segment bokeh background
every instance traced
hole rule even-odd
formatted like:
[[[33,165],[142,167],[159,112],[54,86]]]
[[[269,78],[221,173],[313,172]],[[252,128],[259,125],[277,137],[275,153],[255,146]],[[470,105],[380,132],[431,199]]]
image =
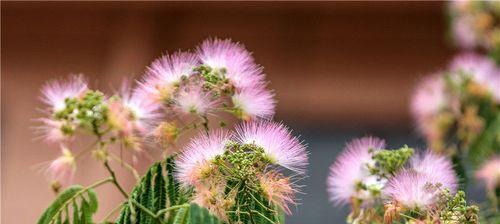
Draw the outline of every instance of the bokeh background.
[[[121,3],[5,2],[1,1],[1,125],[1,223],[33,223],[54,197],[43,174],[43,163],[52,159],[58,154],[57,146],[44,144],[32,134],[33,120],[43,114],[36,110],[42,106],[38,98],[40,87],[49,79],[63,77],[70,73],[85,73],[89,78],[93,86],[109,91],[117,88],[123,78],[139,78],[152,60],[166,52],[191,49],[207,37],[231,38],[245,44],[264,68],[271,87],[276,90],[278,103],[275,119],[283,121],[295,130],[309,146],[311,164],[308,177],[300,183],[304,185],[300,203],[286,223],[343,223],[348,209],[329,204],[325,188],[328,168],[347,140],[369,134],[386,138],[390,147],[398,147],[404,144],[420,147],[424,146],[415,132],[408,110],[409,98],[415,81],[421,76],[445,66],[453,53],[453,47],[447,43],[445,2],[385,2],[275,3],[201,3],[161,2]],[[79,165],[75,182],[86,185],[106,175],[101,166],[88,159]],[[101,207],[97,220],[123,199],[110,185],[98,189]],[[134,179],[124,171],[119,171],[119,178],[130,190]]]

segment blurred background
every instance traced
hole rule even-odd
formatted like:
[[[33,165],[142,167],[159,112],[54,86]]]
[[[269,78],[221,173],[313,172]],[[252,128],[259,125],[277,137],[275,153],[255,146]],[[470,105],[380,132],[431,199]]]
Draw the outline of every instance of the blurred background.
[[[43,107],[38,98],[40,88],[48,79],[65,77],[68,73],[85,73],[94,86],[109,92],[118,87],[123,78],[139,78],[152,60],[167,52],[191,49],[207,37],[231,38],[244,44],[264,67],[271,88],[275,89],[278,102],[276,120],[281,120],[294,129],[309,146],[310,156],[309,176],[300,183],[305,185],[300,203],[286,223],[343,223],[348,209],[329,204],[325,188],[328,168],[347,140],[369,134],[385,138],[391,148],[403,145],[423,146],[415,131],[408,111],[409,97],[416,80],[421,76],[445,66],[454,52],[447,43],[445,7],[443,2],[390,2],[280,3],[276,2],[260,3],[167,3],[123,3],[1,2],[1,114],[1,158],[1,223],[33,223],[54,198],[43,172],[43,162],[50,161],[58,154],[58,147],[36,140],[31,128],[37,124],[32,120],[43,115],[36,109]],[[78,167],[75,183],[87,185],[106,175],[101,166],[90,159]],[[120,194],[109,185],[97,189],[101,199],[97,220],[122,200]],[[118,177],[130,190],[135,180],[122,170]]]

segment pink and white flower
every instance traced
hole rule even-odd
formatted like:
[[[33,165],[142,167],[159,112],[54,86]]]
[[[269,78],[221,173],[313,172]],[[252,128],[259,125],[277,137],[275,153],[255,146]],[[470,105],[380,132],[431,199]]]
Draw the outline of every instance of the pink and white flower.
[[[72,135],[72,130],[73,132],[76,128],[76,124],[69,123],[65,121],[60,121],[52,119],[46,118],[41,118],[36,120],[39,121],[43,124],[42,125],[35,128],[36,132],[41,134],[40,138],[41,137],[42,137],[48,142],[61,142],[66,141],[71,139]],[[68,133],[64,133],[64,129],[70,129]]]
[[[224,73],[225,77],[229,79],[231,83],[238,89],[256,86],[263,85],[264,75],[262,72],[262,67],[256,64],[250,52],[248,52],[242,44],[233,42],[229,39],[206,39],[197,49],[197,55],[202,64],[207,66],[213,69]]]
[[[177,52],[171,55],[165,55],[156,60],[149,66],[144,79],[140,83],[141,87],[148,96],[157,101],[164,101],[169,99],[175,90],[176,87],[183,77],[188,77],[193,74],[193,70],[198,64],[198,60],[196,55],[188,52]]]
[[[216,107],[217,103],[216,99],[212,98],[212,93],[204,91],[201,86],[187,86],[189,87],[182,88],[179,92],[174,99],[175,104],[177,109],[181,112],[185,114],[198,114],[202,115],[206,114]]]
[[[202,133],[192,140],[184,149],[176,161],[176,173],[175,175],[179,182],[184,186],[189,186],[194,185],[205,175],[211,172],[211,163],[215,158],[216,156],[224,154],[226,150],[226,144],[231,136],[230,134],[221,130],[217,130],[207,133],[209,134]]]
[[[496,186],[500,186],[500,156],[498,155],[497,155],[487,161],[486,162],[476,173],[476,178],[485,182],[488,189],[494,190]]]
[[[380,180],[369,172],[369,167],[375,165],[375,162],[372,157],[374,153],[384,148],[385,146],[385,141],[375,137],[362,137],[364,138],[355,139],[347,143],[347,145],[337,158],[335,162],[331,167],[327,181],[328,186],[327,190],[330,196],[330,200],[338,204],[345,204],[349,203],[351,199],[356,198],[366,200],[372,199],[374,197],[368,191],[359,189],[359,185],[363,184],[372,188],[382,189],[385,182],[384,180]]]
[[[57,112],[63,110],[66,106],[66,99],[73,98],[81,97],[88,89],[88,84],[83,75],[72,75],[66,80],[54,80],[47,83],[42,87],[42,95],[41,100],[50,107],[50,112],[52,113]]]
[[[427,179],[433,183],[441,183],[442,187],[448,189],[451,193],[455,193],[457,189],[458,183],[457,177],[453,168],[453,164],[449,159],[444,156],[437,154],[428,149],[425,153],[421,154],[417,154],[412,157],[410,161],[410,165],[412,170],[420,174],[424,175]]]
[[[276,102],[274,99],[274,94],[270,91],[263,88],[245,88],[240,91],[237,91],[232,97],[232,101],[235,109],[236,114],[240,119],[248,121],[257,118],[270,119],[274,115]]]
[[[492,59],[488,57],[474,53],[469,52],[461,54],[455,57],[450,64],[451,71],[457,73],[461,72],[470,77],[474,81],[479,84],[485,87],[493,96],[496,102],[500,102],[500,69]]]
[[[282,124],[264,120],[258,120],[260,121],[246,122],[241,124],[236,127],[236,141],[237,141],[243,144],[253,144],[263,149],[267,158],[270,163],[281,166],[300,174],[304,174],[308,161],[308,155],[306,151],[306,147],[297,137],[293,136],[288,128]]]
[[[426,210],[437,201],[440,190],[431,184],[436,184],[435,180],[424,174],[410,170],[402,170],[389,180],[384,190],[384,194],[392,201],[394,201],[402,205],[407,208]]]
[[[76,170],[76,163],[75,158],[69,149],[62,147],[62,155],[50,163],[48,168],[48,172],[52,181],[59,184],[64,185],[69,184],[73,180],[74,174]]]

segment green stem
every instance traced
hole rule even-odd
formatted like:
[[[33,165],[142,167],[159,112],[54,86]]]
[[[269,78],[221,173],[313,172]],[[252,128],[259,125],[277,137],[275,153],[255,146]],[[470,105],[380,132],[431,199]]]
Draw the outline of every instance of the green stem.
[[[169,211],[178,209],[182,208],[186,208],[190,206],[189,204],[184,204],[180,205],[177,205],[166,208],[158,211],[156,215],[157,218],[161,216],[163,214]]]
[[[129,198],[128,194],[125,191],[121,186],[117,180],[116,177],[115,173],[109,165],[108,160],[105,160],[104,163],[104,165],[109,173],[110,173],[112,180],[112,182],[122,194],[125,198]]]
[[[114,208],[109,212],[104,217],[100,223],[107,223],[108,220],[113,214],[124,206],[126,202],[124,202],[120,204]]]
[[[159,219],[158,218],[152,211],[145,207],[143,205],[132,199],[130,201],[136,206],[142,210],[144,212],[150,216],[155,219],[162,224],[164,224],[163,220]]]

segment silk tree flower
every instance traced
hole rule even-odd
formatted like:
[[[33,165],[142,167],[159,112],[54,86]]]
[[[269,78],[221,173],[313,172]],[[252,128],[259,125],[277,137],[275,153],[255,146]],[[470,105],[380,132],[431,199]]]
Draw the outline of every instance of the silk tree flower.
[[[46,118],[40,118],[35,120],[43,124],[34,128],[35,133],[39,134],[41,138],[48,142],[55,143],[60,143],[66,141],[72,140],[73,133],[76,128],[76,124],[63,121]]]
[[[63,110],[66,106],[66,99],[72,98],[76,98],[82,96],[88,89],[88,84],[83,75],[72,75],[66,80],[54,80],[47,83],[43,86],[41,91],[42,95],[41,99],[46,105],[50,107],[49,112],[54,113]]]
[[[493,190],[497,187],[500,186],[500,156],[498,155],[488,160],[476,173],[476,178],[480,180],[485,182],[488,189]]]
[[[194,185],[202,179],[203,177],[211,172],[211,162],[216,156],[224,154],[226,150],[226,143],[231,137],[230,133],[219,130],[212,131],[207,134],[201,133],[188,144],[183,150],[176,161],[176,171],[175,175],[178,181],[185,187]]]
[[[279,207],[288,214],[291,214],[291,211],[288,204],[296,205],[295,194],[297,190],[292,185],[289,178],[285,177],[281,174],[275,171],[271,171],[266,173],[259,176],[259,184],[268,200],[275,205]]]
[[[235,111],[236,116],[241,119],[247,121],[257,118],[270,119],[274,115],[276,103],[274,99],[274,94],[270,91],[264,88],[245,88],[237,92],[232,96],[232,100]]]
[[[258,120],[260,121],[245,122],[237,126],[235,139],[242,144],[252,144],[262,148],[264,151],[266,159],[272,164],[278,165],[295,172],[299,174],[304,174],[308,161],[308,155],[306,151],[306,146],[302,144],[300,140],[296,137],[292,136],[291,132],[287,127],[282,124],[264,120]]]
[[[223,73],[237,89],[256,86],[263,85],[264,75],[262,72],[262,67],[255,64],[254,60],[250,52],[248,52],[242,44],[233,42],[229,39],[206,39],[197,49],[197,55],[202,64]]]
[[[183,77],[188,77],[192,75],[194,69],[198,64],[198,60],[196,55],[188,52],[177,52],[171,55],[165,55],[157,59],[149,66],[144,79],[140,83],[142,89],[153,99],[159,101],[165,101],[170,99],[172,94],[174,93],[177,85],[179,84]]]
[[[69,184],[72,180],[76,169],[76,163],[75,158],[69,149],[63,146],[62,149],[62,155],[57,158],[51,162],[47,170],[48,173],[53,184],[54,189],[57,190],[61,185],[65,185]]]
[[[121,90],[117,97],[109,99],[108,104],[108,123],[113,130],[117,131],[119,136],[125,145],[137,151],[141,151],[142,146],[139,135],[145,136],[147,134],[152,131],[153,125],[161,116],[159,110],[161,105],[156,103],[148,97],[146,92],[141,89],[134,91],[132,91],[129,85],[125,82],[122,86]]]
[[[426,210],[435,203],[437,202],[440,189],[434,185],[438,183],[427,175],[411,170],[402,170],[389,180],[384,189],[384,194],[392,201],[405,207],[403,208],[413,209]]]
[[[433,74],[422,79],[417,85],[412,94],[410,107],[411,113],[416,123],[418,131],[426,137],[431,143],[440,138],[442,132],[437,124],[437,120],[442,111],[451,109],[452,111],[459,107],[453,100],[452,104],[447,98],[444,82],[441,74]]]
[[[189,86],[185,87],[179,91],[179,93],[175,96],[174,101],[177,109],[181,112],[185,114],[197,114],[202,115],[206,114],[217,105],[217,101],[212,97],[212,93],[204,91],[202,86]]]
[[[455,193],[457,189],[458,182],[457,177],[453,169],[453,164],[449,159],[444,156],[437,154],[428,149],[425,153],[421,154],[417,154],[412,157],[410,161],[410,166],[412,170],[420,174],[424,175],[427,179],[433,183],[440,183],[442,187],[448,189],[451,193]]]
[[[364,185],[371,188],[376,188],[380,190],[383,186],[385,180],[380,180],[375,176],[370,174],[369,167],[375,165],[375,162],[372,157],[374,152],[377,152],[385,147],[385,141],[375,137],[362,137],[364,138],[355,139],[347,143],[344,149],[337,158],[330,168],[329,175],[327,181],[328,190],[330,201],[340,204],[348,204],[353,198],[367,200],[372,199],[372,195],[368,191],[360,189],[359,185]]]
[[[468,53],[461,54],[455,57],[450,64],[450,68],[452,72],[459,73],[464,73],[469,77],[475,82],[484,87],[492,94],[496,102],[500,102],[500,91],[498,91],[500,88],[500,69],[492,59],[488,57],[474,53]]]

